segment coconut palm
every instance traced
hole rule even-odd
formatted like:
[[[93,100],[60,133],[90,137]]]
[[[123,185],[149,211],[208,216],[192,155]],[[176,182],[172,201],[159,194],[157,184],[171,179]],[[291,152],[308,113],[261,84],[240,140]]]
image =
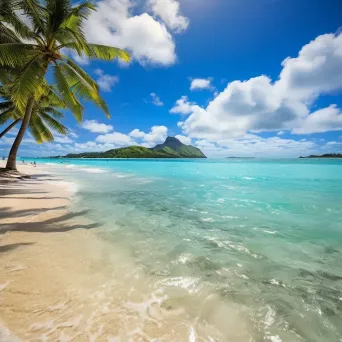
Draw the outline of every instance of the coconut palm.
[[[64,117],[64,114],[58,109],[64,109],[66,104],[56,95],[52,87],[47,86],[46,91],[34,105],[32,111],[32,113],[28,127],[31,134],[37,143],[49,142],[54,140],[53,131],[63,135],[68,134],[68,129],[63,124],[58,121]],[[0,139],[13,128],[22,121],[23,115],[15,106],[10,97],[8,87],[4,86],[0,86],[0,94],[2,101],[0,104],[0,126],[13,119],[13,122],[0,133]]]
[[[58,92],[67,106],[80,122],[82,119],[83,108],[79,100],[91,100],[109,116],[109,111],[105,101],[100,97],[98,85],[90,76],[69,57],[64,52],[68,50],[73,50],[81,56],[85,55],[90,58],[98,58],[104,60],[111,60],[119,58],[129,62],[129,54],[118,48],[95,44],[91,44],[87,42],[83,29],[84,22],[95,8],[93,4],[87,0],[73,7],[70,0],[0,0],[7,5],[0,6],[0,10],[8,9],[0,14],[0,18],[5,25],[6,29],[10,28],[12,36],[6,40],[0,41],[0,66],[15,68],[19,71],[11,88],[12,100],[20,111],[24,112],[22,123],[9,155],[6,168],[12,170],[16,170],[16,155],[30,120],[35,101],[40,98],[44,90],[43,81],[47,73],[51,74]],[[20,24],[12,17],[17,13],[24,13],[30,24],[26,25],[19,19]],[[2,30],[4,37],[9,37],[7,33]]]

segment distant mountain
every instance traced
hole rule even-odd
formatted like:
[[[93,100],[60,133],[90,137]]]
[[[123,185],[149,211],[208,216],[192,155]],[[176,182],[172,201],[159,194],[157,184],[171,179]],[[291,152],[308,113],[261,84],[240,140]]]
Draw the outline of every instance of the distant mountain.
[[[184,144],[176,138],[174,137],[167,137],[167,138],[163,144],[156,145],[152,150],[161,153],[174,154],[177,156],[184,158],[206,158],[206,157],[202,152],[201,150],[193,146]]]
[[[131,146],[123,148],[114,149],[103,152],[87,152],[76,154],[68,154],[62,158],[206,158],[206,157],[201,150],[197,148],[190,145],[186,145],[180,142],[177,138],[173,137],[167,137],[164,143],[158,145],[153,148],[147,148],[140,146]]]
[[[311,155],[304,157],[302,156],[298,158],[302,159],[319,158],[342,158],[342,153],[328,153],[330,154],[316,155]]]

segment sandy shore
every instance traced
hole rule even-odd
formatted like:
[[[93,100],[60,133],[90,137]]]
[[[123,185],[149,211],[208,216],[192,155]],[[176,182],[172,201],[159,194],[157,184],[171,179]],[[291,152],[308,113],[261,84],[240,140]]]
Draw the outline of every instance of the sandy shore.
[[[71,340],[67,334],[69,329],[70,334],[78,334],[73,330],[79,323],[80,317],[59,316],[75,297],[80,298],[88,295],[87,290],[89,286],[93,289],[94,284],[89,284],[92,278],[87,276],[94,268],[101,257],[102,243],[101,248],[97,248],[96,239],[90,229],[97,226],[88,222],[83,218],[84,212],[73,212],[68,210],[73,193],[73,184],[68,183],[50,174],[46,168],[29,165],[20,165],[19,171],[31,175],[31,179],[17,180],[0,180],[0,341],[7,342],[14,340],[26,341],[36,341],[45,336],[47,340]],[[65,330],[59,329],[59,324]],[[78,292],[72,296],[73,291]],[[2,161],[0,167],[4,166]],[[97,280],[101,282],[101,277]]]

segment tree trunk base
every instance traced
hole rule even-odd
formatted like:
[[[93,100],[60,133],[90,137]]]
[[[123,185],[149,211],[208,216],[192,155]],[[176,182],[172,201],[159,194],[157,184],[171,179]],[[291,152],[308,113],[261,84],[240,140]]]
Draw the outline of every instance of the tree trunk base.
[[[21,173],[16,170],[12,170],[4,168],[0,168],[0,178],[20,179],[31,178],[29,175],[26,175]]]

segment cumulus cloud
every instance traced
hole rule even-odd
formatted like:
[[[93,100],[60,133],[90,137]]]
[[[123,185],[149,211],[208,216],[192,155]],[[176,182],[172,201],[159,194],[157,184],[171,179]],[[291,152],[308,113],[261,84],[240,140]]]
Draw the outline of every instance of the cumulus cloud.
[[[296,58],[286,58],[282,64],[283,68],[280,74],[280,79],[275,85],[277,90],[288,97],[304,101],[313,100],[320,95],[328,93],[342,88],[342,34],[335,35],[333,34],[325,34],[318,37],[302,48]]]
[[[152,99],[152,104],[156,105],[157,106],[163,106],[164,104],[161,100],[159,96],[157,96],[157,94],[153,92],[151,93],[150,94],[150,95]]]
[[[74,138],[78,138],[78,134],[72,131],[70,131],[69,134],[70,137]]]
[[[170,29],[176,32],[182,32],[187,29],[189,24],[189,20],[185,17],[180,14],[180,5],[178,1],[174,0],[149,0],[149,4],[153,13],[161,18]]]
[[[220,140],[214,143],[204,139],[202,140],[196,141],[195,145],[201,149],[206,155],[213,157],[218,157],[222,158],[231,156],[244,157],[248,157],[252,156],[257,157],[297,157],[301,155],[305,155],[318,152],[325,148],[312,141],[304,140],[300,141],[293,139],[284,139],[277,136],[268,138],[264,138],[253,134],[249,134],[240,138],[233,138]]]
[[[135,143],[131,138],[130,136],[122,133],[117,132],[113,132],[108,134],[100,135],[96,138],[96,142],[103,143],[109,143],[113,144],[117,146],[129,146],[134,144]]]
[[[149,133],[146,133],[137,129],[133,130],[129,135],[134,138],[139,139],[140,139],[144,142],[141,143],[142,146],[149,147],[153,146],[156,144],[164,142],[167,136],[167,134],[168,130],[166,126],[153,126],[150,131]]]
[[[68,137],[69,136],[55,135],[54,137],[54,141],[58,143],[65,144],[69,144],[73,143],[73,140]]]
[[[98,77],[97,80],[96,80],[101,89],[102,90],[106,92],[110,92],[113,86],[117,84],[119,82],[119,78],[116,76],[109,75],[104,73],[105,72],[101,69],[97,69],[96,68],[95,73]]]
[[[323,109],[321,109],[316,111],[311,114],[303,119],[302,123],[298,127],[293,129],[293,133],[298,134],[323,133],[322,132],[342,130],[342,113],[341,109],[337,108],[335,104],[328,107]]]
[[[172,109],[171,107],[170,113],[175,114],[181,114],[185,115],[190,114],[193,112],[193,106],[196,104],[189,102],[189,101],[187,96],[183,96],[178,100],[177,100],[175,105]]]
[[[100,123],[95,120],[87,120],[83,122],[82,127],[83,128],[91,132],[96,133],[107,133],[113,130],[113,126]]]
[[[190,145],[192,144],[191,138],[188,137],[183,135],[176,135],[175,137],[183,143],[183,144]]]
[[[191,102],[185,97],[178,100],[170,112],[190,115],[187,119],[177,124],[182,128],[183,132],[193,138],[206,139],[215,141],[228,137],[240,137],[250,132],[289,130],[297,134],[321,132],[342,129],[341,118],[341,112],[335,105],[310,113],[313,102],[319,95],[342,89],[342,34],[336,35],[328,34],[320,36],[302,48],[297,57],[285,59],[282,64],[283,68],[277,81],[273,82],[269,77],[263,75],[244,81],[237,80],[228,84],[226,88],[213,99],[205,109]]]
[[[92,13],[90,17],[86,22],[84,30],[89,41],[95,43],[108,45],[126,49],[131,53],[132,58],[142,64],[154,64],[166,66],[173,64],[176,60],[175,43],[172,35],[168,30],[163,21],[174,28],[186,27],[181,25],[182,18],[179,14],[178,1],[167,0],[163,0],[163,6],[166,1],[166,7],[162,8],[161,4],[157,1],[151,3],[152,9],[159,19],[153,18],[148,12],[138,13],[138,1],[128,0],[103,0],[97,2],[97,11]]]
[[[212,89],[212,84],[211,86],[212,79],[210,78],[205,79],[203,78],[197,78],[191,80],[190,90],[199,90],[208,89]]]

